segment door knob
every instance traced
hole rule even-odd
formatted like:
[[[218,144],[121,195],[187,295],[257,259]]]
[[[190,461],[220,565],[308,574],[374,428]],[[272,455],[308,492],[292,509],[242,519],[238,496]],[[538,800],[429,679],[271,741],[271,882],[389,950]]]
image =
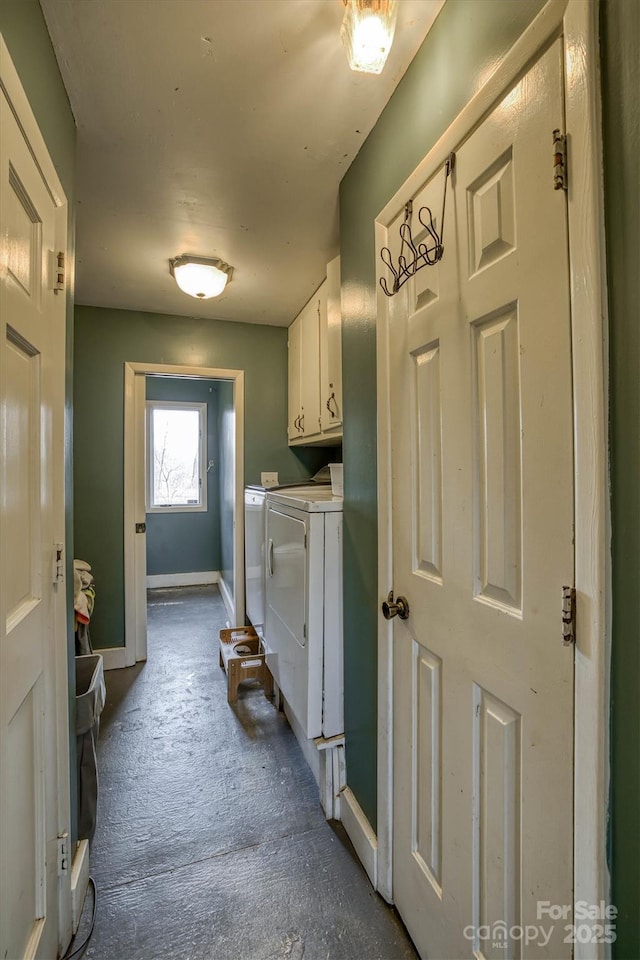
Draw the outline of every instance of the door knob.
[[[390,620],[398,615],[403,620],[408,619],[410,612],[409,605],[405,597],[399,595],[394,602],[393,591],[390,591],[387,600],[382,602],[382,613],[386,620]]]

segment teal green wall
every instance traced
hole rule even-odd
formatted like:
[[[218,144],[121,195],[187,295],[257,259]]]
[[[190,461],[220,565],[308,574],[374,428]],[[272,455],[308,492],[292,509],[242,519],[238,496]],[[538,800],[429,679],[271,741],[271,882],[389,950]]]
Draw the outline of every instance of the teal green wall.
[[[345,512],[344,570],[346,762],[349,784],[373,826],[377,819],[376,759],[377,708],[377,542],[375,278],[374,219],[445,130],[541,8],[544,0],[448,0],[387,106],[343,180],[340,191],[341,269],[343,320],[343,373]]]
[[[207,404],[207,444],[204,467],[213,459],[214,465],[206,474],[207,496],[207,510],[202,512],[162,513],[148,513],[146,519],[147,575],[216,571],[220,569],[219,444],[218,423],[218,389],[219,381],[149,376],[146,380],[146,400],[166,400]]]
[[[69,202],[69,210],[73,211],[75,176],[75,150],[76,134],[75,123],[38,0],[3,0],[0,4],[0,28],[24,88]]]
[[[640,287],[637,275],[640,258],[640,65],[640,4],[631,0],[605,0],[601,8],[606,227],[610,331],[610,430],[613,574],[612,706],[611,729],[612,759],[611,855],[613,898],[619,912],[614,957],[635,960],[640,956],[640,436]]]
[[[73,597],[73,506],[72,441],[73,413],[72,404],[73,350],[73,268],[75,253],[75,155],[76,133],[75,123],[39,3],[35,0],[3,0],[0,4],[0,29],[20,78],[63,187],[68,203],[68,278],[67,295],[65,439],[65,526],[68,638],[68,658],[71,766],[72,840],[75,840],[77,807],[75,769],[75,660]]]
[[[92,622],[92,637],[95,648],[121,646],[124,642],[123,489],[123,373],[125,361],[192,365],[245,370],[245,478],[248,483],[259,481],[261,470],[278,470],[281,478],[303,478],[327,460],[328,452],[314,449],[292,451],[287,447],[286,426],[287,378],[287,330],[282,328],[79,306],[75,315],[74,439],[75,457],[75,538],[77,555],[91,562],[96,580],[96,605]]]
[[[233,403],[233,387],[231,383],[220,383],[218,411],[218,427],[221,480],[219,492],[220,533],[221,571],[222,577],[232,594],[234,590],[234,564],[233,479],[233,469],[235,449],[235,425]]]

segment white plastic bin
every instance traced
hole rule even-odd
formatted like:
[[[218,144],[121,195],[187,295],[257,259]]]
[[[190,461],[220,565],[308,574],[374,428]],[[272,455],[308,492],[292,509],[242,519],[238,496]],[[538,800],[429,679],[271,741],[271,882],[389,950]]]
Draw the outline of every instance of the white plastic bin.
[[[76,671],[76,729],[78,792],[78,839],[92,839],[95,831],[98,790],[98,778],[96,752],[100,718],[106,698],[106,688],[104,678],[103,657],[97,654],[75,657]]]
[[[329,466],[331,478],[331,486],[333,495],[342,497],[344,495],[343,472],[343,463],[330,463]]]

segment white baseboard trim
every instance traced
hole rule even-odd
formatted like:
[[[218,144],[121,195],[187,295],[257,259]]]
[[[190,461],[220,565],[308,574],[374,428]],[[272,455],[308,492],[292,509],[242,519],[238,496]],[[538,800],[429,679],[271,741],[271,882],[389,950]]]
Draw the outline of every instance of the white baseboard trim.
[[[313,740],[308,740],[301,726],[283,695],[281,693],[282,709],[297,740],[306,761],[313,775],[317,785],[320,786],[320,760],[318,751]]]
[[[148,589],[153,589],[171,587],[214,584],[219,582],[220,574],[218,571],[200,571],[198,572],[176,573],[171,574],[149,575],[146,578],[146,585]]]
[[[378,848],[377,837],[358,802],[350,788],[346,787],[341,794],[340,814],[342,823],[366,872],[374,888],[377,888],[377,860]]]
[[[220,573],[217,581],[220,592],[232,626],[237,626],[241,625],[236,622],[234,598],[227,584]]]
[[[321,737],[314,740],[314,744],[318,752],[320,769],[319,786],[321,803],[327,820],[341,821],[341,796],[346,784],[345,753],[344,735],[340,735],[327,739]]]
[[[89,841],[85,839],[78,843],[73,859],[71,873],[71,898],[72,920],[72,933],[74,937],[77,932],[88,887],[90,869],[89,848]]]
[[[126,650],[124,646],[111,648],[95,649],[93,652],[103,657],[103,667],[105,671],[109,670],[125,668],[127,666],[126,659]]]
[[[344,744],[344,736],[340,735],[327,740],[322,737],[308,740],[301,725],[284,697],[274,683],[277,693],[275,704],[278,709],[280,705],[297,740],[306,761],[313,775],[319,790],[319,799],[327,820],[341,820],[341,802],[345,781]]]

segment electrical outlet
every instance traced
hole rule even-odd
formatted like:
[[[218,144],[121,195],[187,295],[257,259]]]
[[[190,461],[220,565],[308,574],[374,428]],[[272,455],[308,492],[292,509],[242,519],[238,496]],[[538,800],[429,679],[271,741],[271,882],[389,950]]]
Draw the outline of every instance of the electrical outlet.
[[[278,472],[261,472],[261,485],[264,487],[272,487],[278,485]]]

